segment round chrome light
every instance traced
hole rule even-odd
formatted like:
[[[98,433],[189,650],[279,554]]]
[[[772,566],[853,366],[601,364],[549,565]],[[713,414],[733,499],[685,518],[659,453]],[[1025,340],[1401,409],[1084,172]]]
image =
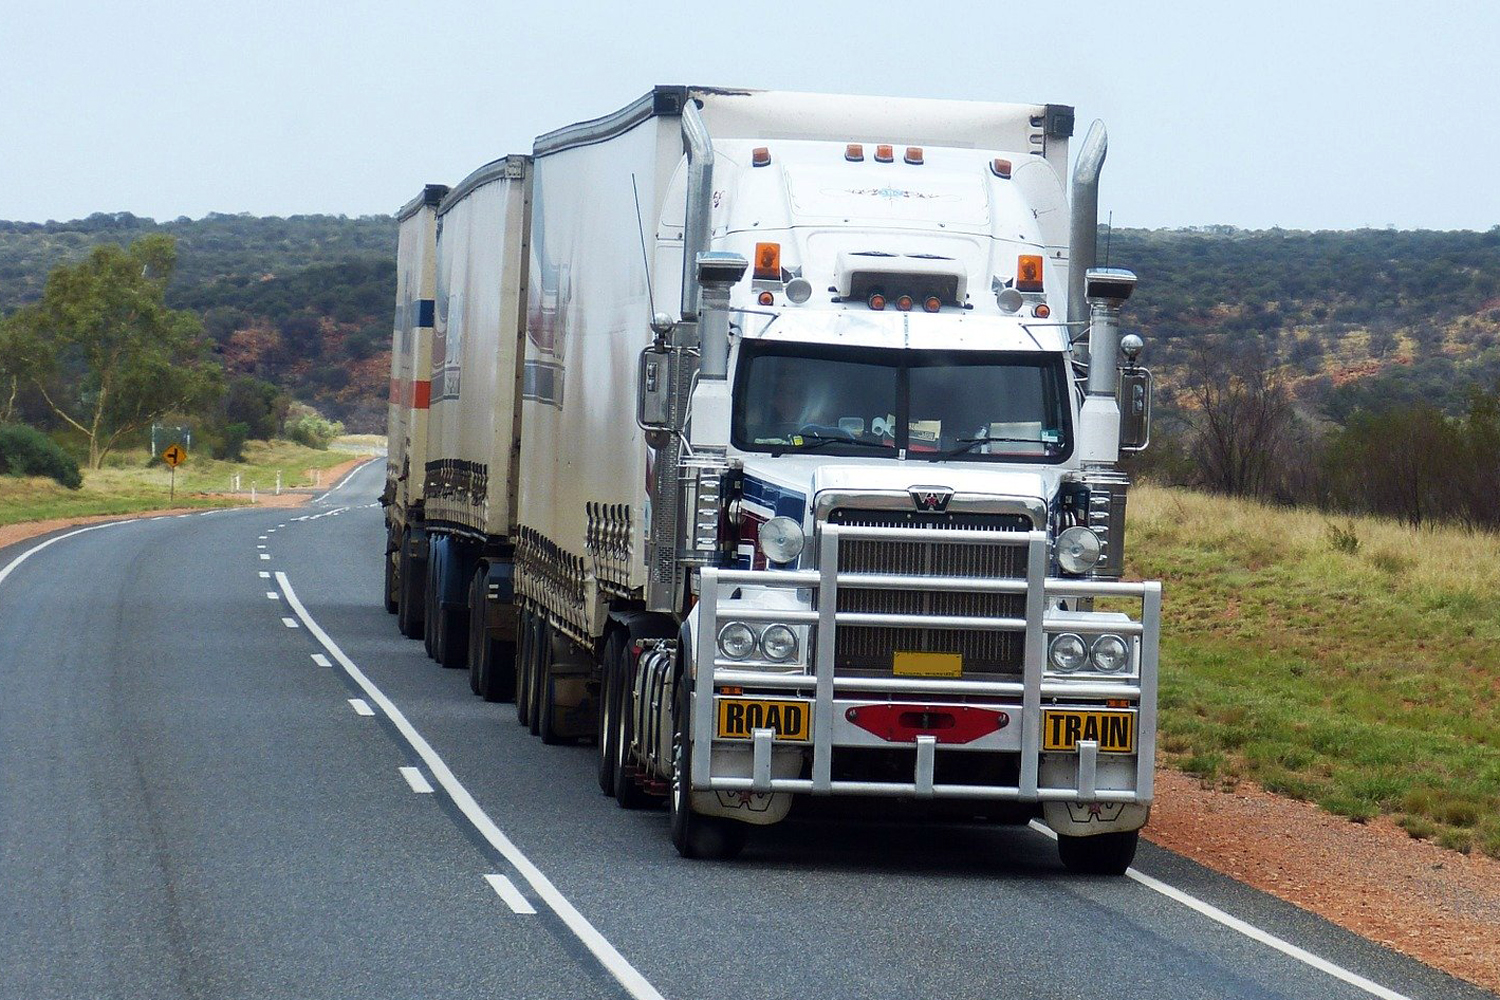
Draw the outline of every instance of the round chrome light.
[[[1090,659],[1095,670],[1112,674],[1125,669],[1129,662],[1129,646],[1121,637],[1110,634],[1099,636],[1093,643]]]
[[[1088,648],[1081,637],[1072,633],[1065,633],[1054,637],[1049,648],[1049,659],[1053,668],[1061,672],[1069,673],[1080,669],[1088,659]]]
[[[810,298],[813,290],[810,281],[802,277],[796,277],[785,285],[785,294],[790,301],[795,304],[802,304]]]
[[[796,656],[798,649],[798,643],[795,635],[789,627],[781,624],[773,624],[767,628],[761,637],[760,643],[762,651],[767,659],[778,662],[790,660]]]
[[[721,629],[718,636],[718,644],[721,651],[730,659],[743,660],[753,655],[757,646],[755,632],[747,625],[740,622],[730,622]]]
[[[1086,574],[1095,566],[1101,556],[1102,546],[1097,535],[1089,528],[1082,526],[1073,526],[1062,531],[1056,539],[1058,564],[1064,572],[1076,575]]]
[[[790,563],[797,559],[804,547],[805,539],[803,531],[799,523],[791,517],[777,516],[768,520],[759,530],[759,545],[762,552],[772,563]]]

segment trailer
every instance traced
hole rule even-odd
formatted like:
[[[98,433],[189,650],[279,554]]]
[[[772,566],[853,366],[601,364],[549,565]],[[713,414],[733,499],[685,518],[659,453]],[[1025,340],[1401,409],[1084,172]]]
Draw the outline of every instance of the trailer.
[[[430,651],[448,666],[469,662],[476,691],[500,700],[514,692],[518,719],[546,742],[597,740],[600,788],[630,809],[666,800],[673,841],[684,856],[733,856],[754,827],[780,821],[801,797],[885,800],[943,815],[1044,822],[1058,833],[1062,860],[1077,871],[1124,872],[1152,803],[1160,585],[1122,580],[1128,478],[1117,468],[1121,452],[1147,445],[1151,385],[1137,337],[1120,338],[1119,314],[1136,281],[1128,271],[1092,268],[1104,128],[1096,122],[1065,185],[1074,111],[1065,107],[659,87],[617,113],[542,135],[508,180],[530,220],[522,230],[459,226],[456,212],[476,199],[467,180],[438,207],[438,292],[423,529],[428,537],[424,610]],[[473,312],[478,286],[516,295],[517,308]]]

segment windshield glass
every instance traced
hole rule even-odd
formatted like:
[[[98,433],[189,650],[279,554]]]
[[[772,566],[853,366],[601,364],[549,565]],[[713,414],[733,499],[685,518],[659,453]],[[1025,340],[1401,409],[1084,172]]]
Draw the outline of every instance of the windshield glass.
[[[1064,362],[1060,356],[995,352],[937,352],[747,341],[741,347],[734,396],[733,444],[742,450],[781,453],[816,450],[828,453],[895,456],[904,448],[908,458],[1057,462],[1071,453],[1071,442]]]

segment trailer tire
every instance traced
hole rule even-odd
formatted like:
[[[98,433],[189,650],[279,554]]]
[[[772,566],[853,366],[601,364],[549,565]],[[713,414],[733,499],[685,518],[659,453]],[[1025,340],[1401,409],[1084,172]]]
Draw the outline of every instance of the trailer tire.
[[[438,556],[439,548],[434,544],[429,550],[431,554],[427,566],[427,571],[424,575],[423,600],[423,638],[424,650],[430,658],[436,659],[436,636],[435,625],[436,611],[435,582],[440,568]]]
[[[485,647],[488,638],[485,627],[484,598],[484,583],[487,573],[486,567],[482,563],[477,569],[469,589],[469,604],[470,610],[467,648],[468,652],[469,682],[471,693],[478,695],[482,692],[481,673],[485,666],[487,651]]]
[[[543,649],[543,657],[538,674],[540,687],[539,691],[536,732],[544,745],[559,745],[576,741],[560,734],[555,726],[556,719],[555,678],[552,671],[551,637],[548,633]]]
[[[528,667],[528,681],[530,692],[527,719],[527,726],[532,736],[540,736],[540,710],[547,664],[550,659],[551,645],[551,626],[545,615],[538,615],[534,627],[532,655]]]
[[[615,677],[612,725],[614,732],[611,742],[615,800],[622,809],[638,810],[659,804],[660,799],[643,788],[637,776],[639,771],[630,763],[630,750],[633,739],[633,713],[627,709],[634,693],[634,668],[629,658],[630,643],[628,637],[622,647],[622,656],[618,662],[606,665],[606,670],[613,666]]]
[[[523,610],[520,615],[518,648],[516,662],[516,691],[515,702],[518,725],[526,725],[528,721],[530,696],[529,681],[529,666],[533,641],[533,617],[531,611]]]
[[[398,551],[388,549],[385,554],[383,579],[384,583],[383,603],[387,612],[393,614],[399,613],[399,577],[396,564],[398,556]]]
[[[471,588],[468,639],[469,672],[471,690],[488,702],[503,702],[512,700],[516,694],[516,643],[497,639],[489,635],[485,622],[485,594],[488,571],[482,564],[477,571]]]
[[[402,537],[398,554],[398,630],[406,637],[413,639],[421,637],[424,626],[423,604],[426,580],[418,580],[419,561],[412,558],[409,553],[411,543],[408,532]]]
[[[691,686],[688,672],[684,671],[676,685],[672,723],[673,772],[668,799],[672,841],[681,857],[693,859],[731,860],[742,851],[747,840],[748,828],[745,824],[723,818],[698,815],[691,810],[689,790],[691,786],[691,746],[687,730],[690,713]]]
[[[444,608],[439,600],[436,616],[435,637],[436,658],[441,666],[451,669],[462,669],[468,665],[469,631],[466,616],[455,610]]]
[[[614,741],[617,737],[615,718],[618,708],[616,695],[618,670],[617,665],[622,647],[628,646],[628,634],[620,629],[613,629],[604,646],[601,670],[600,696],[597,717],[597,737],[598,759],[597,778],[601,793],[607,796],[614,796],[616,775]]]
[[[1130,866],[1136,853],[1139,839],[1139,831],[1100,834],[1086,837],[1058,835],[1058,848],[1060,859],[1069,871],[1079,874],[1102,876],[1122,876]]]

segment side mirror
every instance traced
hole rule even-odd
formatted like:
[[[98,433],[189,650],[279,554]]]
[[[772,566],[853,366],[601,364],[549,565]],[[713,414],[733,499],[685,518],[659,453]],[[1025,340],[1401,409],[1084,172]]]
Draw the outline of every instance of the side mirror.
[[[671,355],[664,347],[651,346],[642,351],[639,358],[637,389],[637,423],[647,434],[648,443],[658,447],[671,432],[670,390],[672,382],[670,375]]]
[[[1121,451],[1138,452],[1145,450],[1149,446],[1152,402],[1152,374],[1145,368],[1129,367],[1121,369],[1120,374],[1118,403],[1120,411],[1120,447]]]

